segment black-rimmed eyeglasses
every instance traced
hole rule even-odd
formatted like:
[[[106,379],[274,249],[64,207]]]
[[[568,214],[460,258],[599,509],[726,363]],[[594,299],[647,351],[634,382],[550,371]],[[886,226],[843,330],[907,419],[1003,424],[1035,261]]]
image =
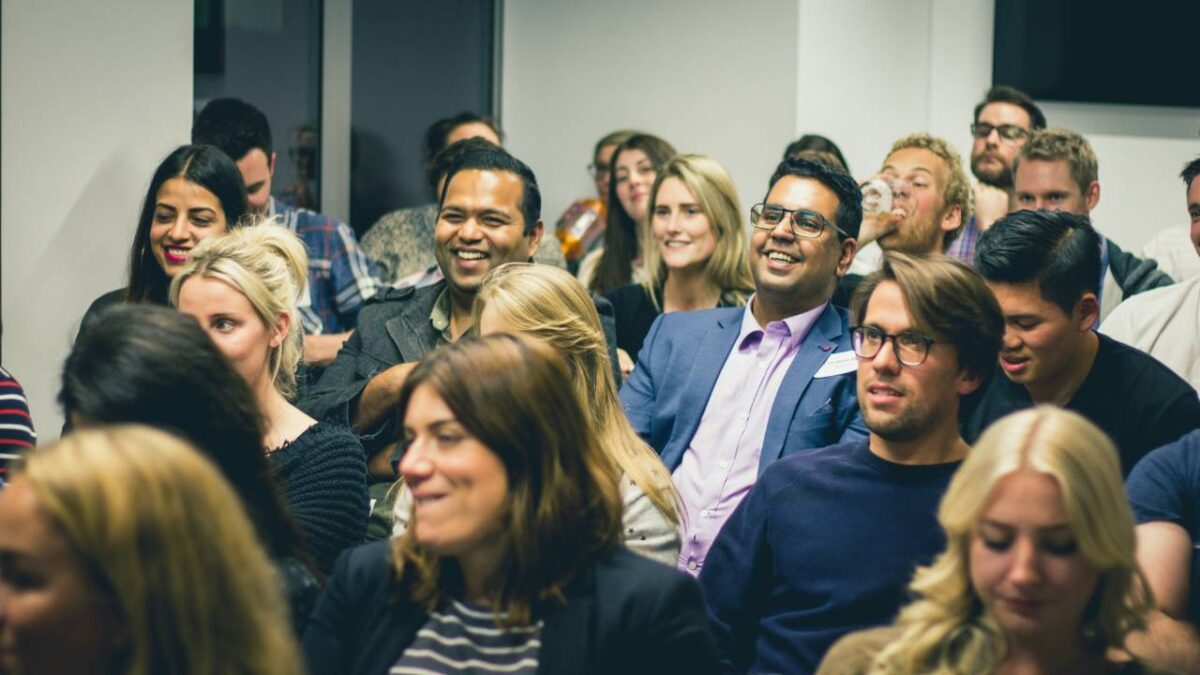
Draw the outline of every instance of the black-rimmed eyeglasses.
[[[767,231],[773,230],[790,214],[791,230],[795,236],[806,238],[814,238],[819,237],[826,227],[830,228],[843,236],[850,236],[835,225],[831,223],[821,214],[807,209],[790,209],[768,204],[760,203],[753,206],[751,210],[751,224],[757,229]]]
[[[986,139],[993,131],[997,131],[999,135],[1003,140],[1010,141],[1017,141],[1030,135],[1029,131],[1020,126],[1011,124],[994,125],[987,123],[981,122],[972,124],[970,128],[973,136],[979,139]]]
[[[886,342],[891,340],[895,355],[901,364],[909,366],[919,366],[926,360],[931,346],[938,341],[920,333],[905,331],[894,335],[885,333],[877,328],[870,326],[857,326],[852,328],[852,346],[857,356],[866,359],[874,359],[883,348]]]

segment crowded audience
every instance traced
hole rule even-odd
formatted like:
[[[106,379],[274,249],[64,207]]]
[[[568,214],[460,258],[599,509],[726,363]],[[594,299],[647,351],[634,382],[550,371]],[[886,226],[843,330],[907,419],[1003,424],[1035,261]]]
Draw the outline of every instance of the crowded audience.
[[[429,203],[395,205],[358,240],[348,223],[276,198],[271,125],[252,102],[218,97],[197,113],[191,140],[162,159],[145,188],[122,289],[95,288],[60,372],[63,438],[39,447],[21,385],[0,368],[0,673],[288,673],[386,675],[426,673],[1200,673],[1200,281],[1174,277],[1108,238],[1090,218],[1101,197],[1097,154],[1082,133],[1054,127],[1027,93],[997,84],[973,108],[968,149],[917,128],[875,152],[881,163],[856,177],[834,139],[812,132],[774,149],[751,176],[734,176],[698,142],[674,148],[675,129],[591,129],[588,197],[557,195],[567,207],[550,233],[543,222],[543,186],[491,116],[469,110],[431,123],[420,152]],[[1200,158],[1179,157],[1190,225],[1189,261],[1200,252]],[[758,186],[751,205],[734,178]]]

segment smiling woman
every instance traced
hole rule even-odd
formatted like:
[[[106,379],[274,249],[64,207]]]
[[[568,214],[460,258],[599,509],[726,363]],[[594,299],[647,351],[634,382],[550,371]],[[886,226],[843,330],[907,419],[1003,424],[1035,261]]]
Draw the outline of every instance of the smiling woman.
[[[80,333],[87,328],[102,309],[120,302],[167,304],[167,293],[171,278],[178,272],[192,248],[205,238],[223,233],[239,225],[247,210],[247,199],[242,177],[233,161],[216,147],[202,145],[184,145],[171,152],[155,170],[146,193],[131,247],[126,287],[104,294],[92,303],[81,322]]]
[[[747,244],[737,192],[730,176],[717,161],[705,155],[677,155],[661,168],[650,191],[647,208],[650,234],[643,256],[644,275],[640,282],[619,287],[606,296],[614,306],[618,347],[623,373],[630,372],[653,321],[660,313],[745,305],[754,285],[747,259]]]
[[[947,535],[948,547],[930,567],[919,568],[909,590],[919,599],[904,609],[893,627],[854,633],[836,644],[822,663],[821,673],[990,673],[999,672],[1144,673],[1150,670],[1124,650],[1127,635],[1142,628],[1153,600],[1134,558],[1133,519],[1125,497],[1116,451],[1107,437],[1081,415],[1046,405],[1009,416],[989,428],[954,477],[939,510],[939,520]]]
[[[716,672],[715,649],[698,589],[690,578],[664,565],[639,557],[621,546],[621,510],[617,482],[573,386],[568,366],[551,346],[531,339],[502,334],[459,340],[428,355],[406,379],[398,406],[407,446],[399,468],[414,497],[410,525],[400,538],[359,548],[340,560],[305,635],[304,646],[313,675],[461,671],[471,664],[479,671],[609,673]]]

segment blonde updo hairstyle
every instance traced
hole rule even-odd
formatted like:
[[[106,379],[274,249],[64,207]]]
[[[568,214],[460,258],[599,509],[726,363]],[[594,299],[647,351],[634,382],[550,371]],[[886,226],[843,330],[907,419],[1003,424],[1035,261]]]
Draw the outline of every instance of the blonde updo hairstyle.
[[[47,517],[54,522],[84,563],[95,572],[97,590],[109,598],[122,623],[127,640],[113,654],[114,671],[128,675],[232,673],[278,675],[303,671],[280,580],[262,548],[237,495],[211,463],[185,441],[162,431],[136,424],[78,430],[55,444],[28,454],[16,469],[14,481],[26,481]]]
[[[254,225],[234,230],[227,234],[203,240],[192,251],[183,267],[173,280],[170,289],[170,302],[177,307],[181,288],[188,279],[197,276],[222,281],[236,289],[248,300],[262,322],[271,331],[277,330],[285,314],[290,318],[288,331],[280,345],[271,349],[268,359],[270,376],[277,390],[290,400],[296,393],[296,371],[303,355],[303,333],[296,307],[300,294],[306,291],[308,259],[304,245],[294,233],[269,218]]]
[[[572,372],[575,391],[581,403],[589,413],[602,447],[609,456],[614,466],[631,479],[673,523],[681,522],[669,474],[656,454],[636,433],[629,424],[619,401],[607,344],[594,301],[585,287],[572,274],[554,267],[533,263],[509,263],[497,267],[486,276],[476,297],[473,312],[476,327],[483,311],[489,307],[514,329],[548,343],[564,357]]]
[[[937,516],[947,536],[947,549],[929,567],[919,568],[909,588],[918,599],[902,610],[897,621],[901,634],[875,657],[870,673],[921,673],[956,674],[995,672],[1007,654],[1007,639],[999,625],[986,615],[970,581],[969,553],[972,537],[999,480],[1024,469],[1047,475],[1058,484],[1069,524],[1082,556],[1100,574],[1096,588],[1081,620],[1082,639],[1092,652],[1099,655],[1112,648],[1122,649],[1128,633],[1144,628],[1146,614],[1153,606],[1147,584],[1135,561],[1134,521],[1125,495],[1117,452],[1106,434],[1076,413],[1049,406],[1040,406],[1002,418],[985,432],[955,475],[940,506]]]

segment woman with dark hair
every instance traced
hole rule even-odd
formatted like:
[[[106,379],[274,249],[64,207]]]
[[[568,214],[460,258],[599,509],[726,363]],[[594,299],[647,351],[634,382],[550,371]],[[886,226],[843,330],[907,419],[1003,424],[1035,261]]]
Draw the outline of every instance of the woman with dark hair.
[[[808,153],[816,154],[819,158],[822,154],[833,160],[829,164],[849,174],[848,164],[839,147],[830,139],[820,134],[805,134],[787,146],[783,155],[783,159],[799,157],[813,158]]]
[[[320,590],[301,533],[285,507],[262,446],[264,423],[250,388],[192,317],[162,307],[123,305],[103,310],[77,341],[64,365],[59,401],[66,417],[79,427],[98,424],[139,423],[168,430],[195,444],[221,471],[241,499],[263,545],[284,578],[291,599],[294,623],[301,630]]]
[[[119,302],[166,304],[170,281],[186,261],[189,251],[200,241],[208,237],[221,234],[238,225],[247,211],[246,192],[242,176],[233,161],[219,149],[205,145],[183,145],[171,152],[156,168],[145,196],[130,252],[126,287],[103,294],[92,303],[83,318],[81,329],[87,328],[100,310]]]
[[[606,224],[602,248],[596,249],[581,261],[578,277],[593,292],[603,294],[625,284],[640,280],[642,246],[648,235],[648,206],[651,188],[661,167],[676,154],[674,147],[661,138],[648,134],[635,134],[619,145],[612,157],[608,190]]]
[[[341,558],[305,634],[304,646],[312,675],[462,670],[471,663],[475,669],[513,673],[549,672],[606,673],[717,672],[715,649],[698,589],[688,577],[621,547],[621,501],[613,473],[571,381],[570,370],[552,346],[531,339],[501,334],[461,340],[434,351],[416,367],[403,385],[398,410],[403,421],[406,450],[399,469],[414,498],[407,531],[399,538],[358,548]]]

